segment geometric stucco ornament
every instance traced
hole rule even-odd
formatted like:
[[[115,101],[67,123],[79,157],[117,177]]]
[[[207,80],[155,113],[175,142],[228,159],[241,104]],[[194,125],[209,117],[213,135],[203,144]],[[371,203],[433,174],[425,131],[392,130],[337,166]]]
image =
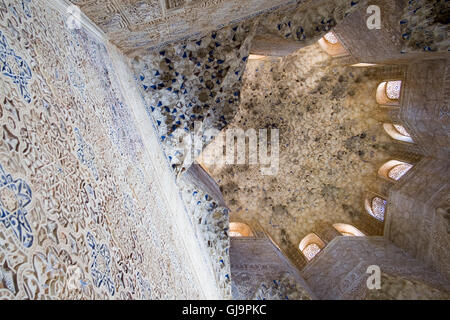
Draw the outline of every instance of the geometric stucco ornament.
[[[32,72],[29,66],[25,60],[21,57],[17,55],[13,49],[9,46],[5,34],[4,36],[0,30],[0,70],[1,74],[11,80],[18,88],[22,97],[27,103],[31,103],[31,97],[30,93],[28,89],[28,83],[32,77]]]
[[[27,213],[28,213],[26,207],[30,204],[32,197],[32,193],[30,188],[26,182],[21,179],[14,180],[11,174],[7,174],[0,163],[0,220],[7,229],[11,228],[16,236],[24,247],[28,248],[32,246],[34,237],[31,227],[26,217]]]

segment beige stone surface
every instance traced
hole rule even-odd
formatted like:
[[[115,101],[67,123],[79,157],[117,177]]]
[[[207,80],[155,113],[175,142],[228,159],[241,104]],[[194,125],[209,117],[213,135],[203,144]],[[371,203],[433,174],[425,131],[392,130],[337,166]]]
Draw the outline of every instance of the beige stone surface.
[[[420,261],[413,258],[387,240],[381,237],[337,237],[301,272],[302,276],[319,299],[328,299],[337,300],[344,299],[357,300],[366,298],[371,299],[378,297],[385,299],[412,299],[422,297],[448,297],[450,290],[450,283],[433,269],[428,267]],[[375,266],[380,269],[381,293],[370,293],[377,288],[368,289],[367,282],[370,276],[376,274],[368,267]],[[403,287],[405,291],[399,291],[398,287]],[[390,274],[387,278],[384,274]]]
[[[450,260],[450,253],[448,249],[450,245],[449,221],[446,216],[449,205],[449,190],[448,181],[449,173],[447,161],[426,158],[417,164],[413,171],[391,190],[389,197],[390,201],[388,208],[389,212],[385,228],[385,236],[413,257],[423,261],[450,279],[448,264]]]
[[[302,278],[299,272],[266,235],[254,237],[231,237],[230,254],[233,298],[240,300],[256,299],[260,300],[264,299],[273,300],[308,300],[317,298]]]

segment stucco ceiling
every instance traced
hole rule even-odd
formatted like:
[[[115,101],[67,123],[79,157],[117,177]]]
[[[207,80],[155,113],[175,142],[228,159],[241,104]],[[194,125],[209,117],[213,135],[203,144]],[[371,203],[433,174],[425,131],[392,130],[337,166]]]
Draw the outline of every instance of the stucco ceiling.
[[[247,18],[252,15],[258,14],[299,2],[290,0],[249,0],[245,1],[239,0],[111,0],[107,1],[85,0],[70,0],[73,4],[78,5],[87,16],[106,33],[110,40],[120,48],[125,54],[136,55],[136,51],[160,45],[169,41],[179,40],[184,37],[216,29]]]

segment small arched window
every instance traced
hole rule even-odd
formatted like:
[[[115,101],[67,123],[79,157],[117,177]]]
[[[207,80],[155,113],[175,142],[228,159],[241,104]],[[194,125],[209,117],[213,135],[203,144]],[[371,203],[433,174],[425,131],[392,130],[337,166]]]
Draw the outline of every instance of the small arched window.
[[[378,104],[394,106],[398,105],[401,93],[402,85],[402,81],[398,80],[393,81],[387,81],[380,83],[377,89],[376,98]]]
[[[325,244],[316,234],[312,233],[303,238],[299,245],[299,248],[302,253],[306,258],[309,261],[313,259],[325,246]]]
[[[336,35],[333,31],[329,31],[325,36],[321,38],[318,42],[320,46],[325,52],[334,57],[349,55],[347,51],[338,39]]]
[[[332,224],[334,225],[332,226],[344,236],[365,236],[365,234],[363,233],[355,227],[351,225],[347,224],[340,223]]]
[[[268,57],[264,55],[251,54],[248,56],[248,60],[264,60],[268,58]]]
[[[246,224],[238,222],[230,222],[230,227],[229,236],[232,237],[253,237],[253,233],[250,227]]]
[[[377,66],[377,64],[365,63],[359,63],[351,65],[353,67],[372,67]]]
[[[377,196],[373,196],[375,197],[367,198],[365,203],[366,211],[372,216],[376,219],[380,221],[384,221],[385,215],[386,210],[387,200]]]
[[[394,181],[397,181],[405,175],[405,174],[414,166],[410,164],[402,161],[395,160],[391,160],[387,162],[379,169],[378,174],[383,177]]]
[[[402,141],[412,143],[414,142],[411,136],[410,135],[402,125],[397,124],[385,123],[383,126],[385,130],[388,134],[390,136],[394,139],[400,141]]]

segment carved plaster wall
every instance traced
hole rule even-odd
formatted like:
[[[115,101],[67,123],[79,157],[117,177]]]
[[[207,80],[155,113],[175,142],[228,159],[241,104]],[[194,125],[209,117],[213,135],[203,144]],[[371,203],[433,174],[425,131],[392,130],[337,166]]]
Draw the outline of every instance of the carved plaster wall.
[[[403,278],[413,282],[419,282],[426,285],[416,287],[417,295],[427,296],[430,287],[435,289],[447,297],[450,292],[450,283],[440,274],[435,270],[428,267],[420,261],[411,257],[387,240],[381,237],[337,237],[302,270],[302,276],[319,299],[363,299],[372,295],[366,284],[368,278],[373,272],[367,273],[368,266],[377,265],[382,272],[394,277]],[[387,282],[384,293],[389,294],[389,286]]]
[[[450,124],[450,97],[449,93],[450,87],[450,71],[449,56],[445,59],[439,59],[421,62],[408,65],[405,78],[403,100],[400,106],[399,118],[405,125],[423,154],[429,157],[448,160],[450,155],[450,136],[449,132]]]
[[[408,129],[420,151],[426,157],[419,162],[413,170],[393,187],[389,196],[388,212],[385,229],[385,235],[398,246],[413,256],[438,270],[449,279],[450,275],[448,269],[450,237],[448,230],[448,219],[446,215],[449,205],[448,192],[449,164],[448,160],[449,152],[449,127],[448,108],[449,70],[447,60],[431,60],[408,66],[404,86],[404,93],[398,116]]]
[[[241,238],[237,237],[230,240],[231,243],[230,252],[232,283],[232,291],[234,299],[264,299],[287,300],[306,300],[315,299],[315,295],[301,277],[297,269],[292,265],[275,245],[267,237],[257,238]]]
[[[392,276],[383,272],[381,275],[381,289],[377,290],[368,290],[364,299],[367,300],[450,300],[450,293],[440,290],[439,290],[419,281],[410,280],[406,278],[398,276]]]
[[[449,220],[446,215],[449,205],[449,195],[448,177],[449,165],[447,161],[426,158],[416,165],[413,172],[391,190],[389,197],[388,214],[385,229],[385,236],[398,246],[413,256],[431,266],[450,279],[448,264],[450,258],[448,249],[450,245]]]
[[[65,9],[60,3],[44,1],[2,1],[0,5],[0,125],[0,297],[7,299],[119,299],[216,298],[221,296],[215,284],[212,270],[208,269],[205,256],[196,238],[174,180],[152,126],[142,124],[142,117],[135,116],[145,109],[126,61],[114,48],[84,29],[68,29],[63,15],[54,8]]]

